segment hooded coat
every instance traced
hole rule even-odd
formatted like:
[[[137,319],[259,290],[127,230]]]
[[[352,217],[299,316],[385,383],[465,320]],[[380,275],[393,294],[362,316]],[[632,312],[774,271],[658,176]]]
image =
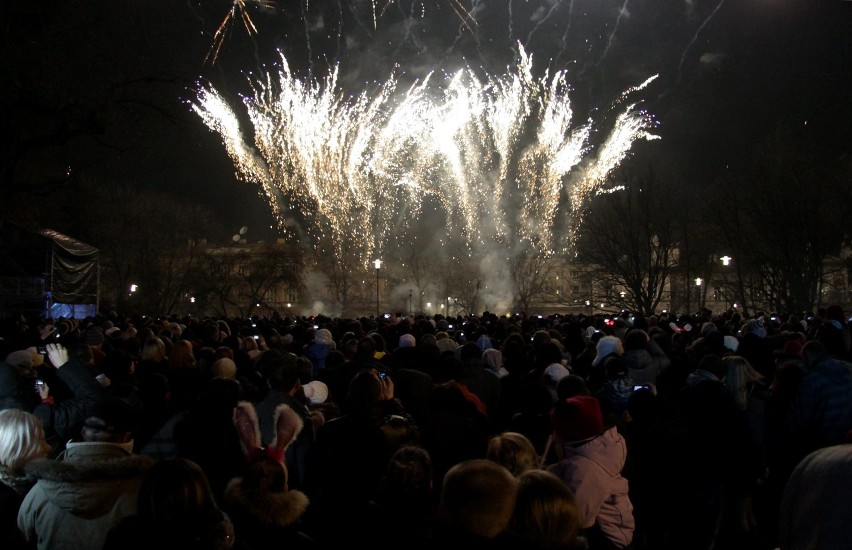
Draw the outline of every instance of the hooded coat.
[[[627,456],[626,442],[614,427],[597,437],[579,446],[569,443],[563,443],[563,459],[546,469],[555,474],[563,480],[575,496],[581,519],[581,527],[586,530],[596,526],[616,547],[625,548],[631,543],[635,527],[632,504],[628,495],[628,480],[621,475]]]
[[[35,459],[25,466],[26,473],[38,480],[25,497],[18,514],[18,526],[27,541],[41,549],[61,548],[66,549],[102,548],[109,530],[126,517],[135,514],[138,489],[145,471],[154,463],[150,457],[132,455],[126,445],[82,442],[69,444],[60,460]]]

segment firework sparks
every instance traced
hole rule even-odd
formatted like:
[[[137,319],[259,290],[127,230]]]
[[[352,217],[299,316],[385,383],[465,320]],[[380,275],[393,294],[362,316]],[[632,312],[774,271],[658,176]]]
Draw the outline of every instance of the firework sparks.
[[[254,144],[245,142],[236,114],[213,87],[202,88],[193,107],[209,128],[219,134],[241,177],[262,186],[276,215],[281,212],[281,200],[291,200],[314,218],[313,238],[331,238],[334,250],[353,249],[365,266],[397,231],[395,212],[406,211],[416,217],[426,196],[435,197],[445,210],[453,230],[464,236],[472,250],[504,245],[511,254],[520,245],[548,254],[566,247],[553,228],[560,210],[573,217],[638,139],[652,139],[653,118],[634,103],[623,108],[600,147],[592,143],[593,121],[574,124],[565,72],[559,71],[539,79],[532,74],[532,59],[519,44],[519,60],[505,75],[480,78],[468,67],[441,79],[433,75],[399,92],[396,75],[392,75],[374,92],[347,97],[337,88],[337,69],[323,80],[301,81],[292,74],[283,56],[281,71],[252,81],[253,94],[243,100],[253,129]],[[654,78],[626,91],[614,106],[649,84]]]
[[[260,7],[267,8],[272,8],[276,4],[271,0],[233,0],[228,12],[215,32],[213,42],[209,51],[205,59],[206,63],[209,59],[211,64],[215,64],[226,36],[232,25],[234,20],[238,18],[240,19],[249,36],[253,36],[257,34],[257,29],[249,13],[246,8],[248,4],[253,4]]]

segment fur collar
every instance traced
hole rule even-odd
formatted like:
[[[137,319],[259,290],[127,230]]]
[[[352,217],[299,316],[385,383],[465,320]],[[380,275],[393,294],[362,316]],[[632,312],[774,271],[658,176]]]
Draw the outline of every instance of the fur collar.
[[[44,458],[33,459],[25,467],[26,474],[33,478],[61,482],[79,482],[99,480],[124,479],[141,476],[155,462],[151,457],[140,455],[127,455],[111,458],[86,461],[61,461]]]
[[[227,485],[224,498],[227,505],[251,515],[263,523],[277,527],[286,527],[295,523],[303,516],[309,504],[309,499],[304,493],[298,490],[292,490],[282,493],[273,493],[252,491],[248,492],[243,489],[242,478],[234,478]]]

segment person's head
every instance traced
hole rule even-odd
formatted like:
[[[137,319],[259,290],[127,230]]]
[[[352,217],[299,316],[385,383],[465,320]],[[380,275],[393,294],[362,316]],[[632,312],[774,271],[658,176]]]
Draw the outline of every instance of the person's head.
[[[598,340],[596,348],[596,355],[593,361],[593,366],[598,366],[605,357],[612,354],[623,355],[624,351],[622,340],[615,336],[603,336]]]
[[[193,461],[181,458],[165,458],[157,462],[146,472],[140,485],[137,500],[137,512],[140,517],[153,521],[178,521],[184,519],[197,517],[199,513],[206,513],[217,508],[209,482],[203,470]]]
[[[31,413],[15,409],[0,410],[0,469],[16,474],[20,473],[26,463],[35,458],[47,456],[51,449],[45,438],[45,433],[40,419]]]
[[[140,353],[140,358],[142,361],[153,362],[159,362],[166,359],[166,350],[164,342],[158,337],[154,336],[145,340]]]
[[[556,387],[557,400],[562,401],[571,397],[582,395],[589,395],[590,393],[584,378],[573,374],[571,374],[559,380]]]
[[[448,525],[461,530],[490,538],[494,537],[507,528],[514,507],[517,489],[517,479],[503,466],[487,459],[469,459],[458,463],[448,470],[443,480],[439,505],[439,516]]]
[[[262,372],[272,389],[281,392],[287,392],[291,391],[299,380],[299,370],[295,358],[291,355],[281,353],[276,350],[272,350],[267,356],[267,352],[263,352],[262,356],[263,366]]]
[[[374,341],[376,345],[376,353],[383,353],[387,351],[387,346],[386,342],[384,338],[380,333],[374,332],[369,335]]]
[[[382,383],[374,372],[369,369],[363,369],[356,373],[349,384],[346,403],[351,411],[364,412],[370,411],[383,397],[383,390]]]
[[[764,378],[750,363],[746,358],[739,356],[729,356],[722,359],[726,366],[726,372],[723,381],[728,391],[732,396],[741,410],[745,410],[747,403],[749,393],[755,383],[759,382],[763,382]]]
[[[179,339],[173,343],[169,357],[169,365],[176,368],[192,368],[196,367],[196,362],[193,345],[190,341],[183,339]]]
[[[323,328],[317,330],[314,334],[314,342],[325,345],[330,346],[334,346],[334,342],[332,334],[330,330]]]
[[[81,431],[82,441],[89,442],[125,443],[131,441],[137,421],[136,412],[131,405],[121,399],[110,397],[101,401],[92,407],[88,416],[85,420]]]
[[[214,378],[225,378],[232,379],[236,378],[237,372],[236,363],[231,359],[227,357],[222,357],[212,362],[210,375]]]
[[[711,373],[721,380],[724,378],[727,366],[723,361],[721,357],[715,354],[709,353],[700,358],[697,368]]]
[[[258,493],[264,494],[271,493],[286,493],[288,489],[288,472],[286,466],[281,462],[275,458],[264,454],[258,454],[246,466],[242,479],[242,488],[247,494]]]
[[[802,357],[807,367],[811,367],[815,365],[829,357],[828,349],[824,343],[818,340],[809,340],[802,348]]]
[[[558,344],[554,341],[551,340],[546,342],[542,342],[537,349],[536,354],[536,365],[541,368],[546,367],[551,364],[561,364],[563,357],[562,351]]]
[[[433,489],[433,470],[431,456],[426,449],[416,445],[403,445],[394,452],[390,459],[381,483],[381,492],[387,496],[392,495],[398,497],[415,497],[427,494]]]
[[[603,415],[598,398],[591,396],[576,396],[556,403],[551,413],[551,420],[554,433],[563,441],[573,443],[585,442],[602,434],[604,430]]]
[[[218,550],[228,550],[234,546],[234,530],[229,518],[217,505],[206,474],[195,462],[181,458],[165,458],[155,463],[145,474],[140,485],[137,500],[137,515],[155,530],[158,524],[169,539],[169,547],[194,548],[206,548]]]
[[[516,477],[529,470],[539,467],[539,458],[532,443],[525,435],[515,432],[505,432],[491,437],[488,442],[486,452],[486,458],[504,466]]]
[[[495,373],[500,371],[503,361],[502,352],[499,350],[494,348],[490,348],[482,351],[482,358],[484,361],[487,369]]]
[[[635,328],[626,333],[624,345],[625,350],[639,350],[646,349],[649,339],[648,334],[643,330]]]
[[[566,484],[554,474],[545,470],[536,469],[526,471],[519,476],[516,503],[508,528],[509,532],[532,540],[538,548],[571,548],[580,533],[580,513],[573,494]]]

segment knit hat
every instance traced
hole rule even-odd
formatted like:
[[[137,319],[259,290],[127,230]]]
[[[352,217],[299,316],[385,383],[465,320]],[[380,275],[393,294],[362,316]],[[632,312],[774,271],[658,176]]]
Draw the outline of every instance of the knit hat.
[[[302,386],[305,396],[307,397],[311,404],[317,404],[324,403],[328,397],[328,386],[324,383],[322,381],[314,380]]]
[[[566,442],[574,442],[587,440],[598,436],[604,432],[603,418],[599,401],[596,397],[580,395],[557,402],[551,412],[551,424],[556,435]]]
[[[554,386],[563,378],[571,374],[570,370],[560,363],[549,364],[542,374],[542,381],[553,385]]]
[[[724,347],[728,349],[733,352],[737,351],[739,344],[739,340],[735,336],[731,335],[725,335],[723,339]]]
[[[633,329],[626,333],[624,345],[625,349],[630,350],[638,350],[645,349],[649,341],[649,336],[643,329]]]
[[[132,406],[125,401],[117,398],[110,397],[96,403],[89,409],[89,413],[84,423],[85,428],[112,432],[114,433],[133,432],[137,426],[138,417]]]
[[[748,332],[752,333],[761,338],[765,338],[767,336],[767,332],[765,326],[764,317],[759,317],[759,318],[750,320],[748,323]]]
[[[315,342],[331,346],[334,345],[332,334],[330,330],[322,328],[317,330],[314,335],[314,340]]]
[[[593,361],[593,366],[597,366],[605,357],[613,353],[623,356],[624,350],[622,341],[617,336],[604,336],[599,341],[596,349],[597,353]]]

